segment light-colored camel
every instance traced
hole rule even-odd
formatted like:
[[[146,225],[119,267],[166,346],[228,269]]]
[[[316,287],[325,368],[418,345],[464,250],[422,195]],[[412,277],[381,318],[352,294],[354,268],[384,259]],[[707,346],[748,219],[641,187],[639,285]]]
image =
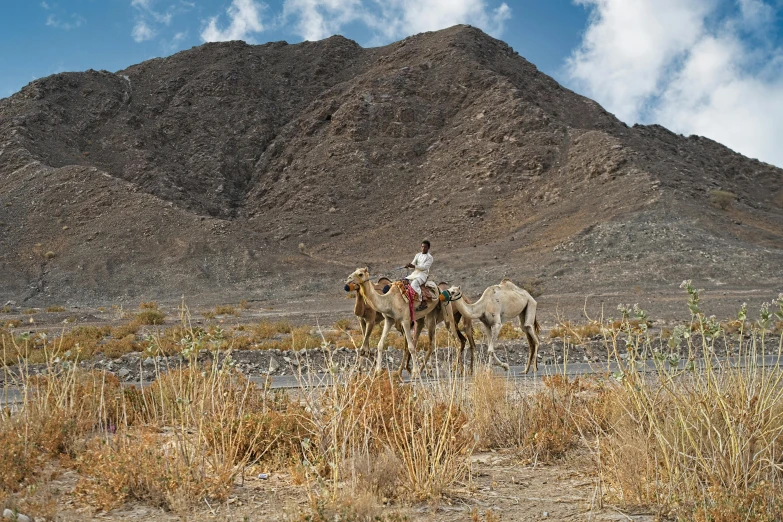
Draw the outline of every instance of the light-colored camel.
[[[518,287],[508,279],[504,279],[500,284],[488,287],[476,303],[470,304],[466,302],[459,287],[455,286],[448,289],[451,303],[456,311],[474,320],[479,320],[485,332],[488,342],[488,355],[494,358],[497,363],[508,370],[508,365],[500,360],[495,353],[494,349],[497,338],[503,323],[518,317],[527,337],[530,351],[525,373],[529,372],[531,366],[537,372],[537,351],[540,343],[537,335],[540,331],[540,326],[536,318],[537,302],[527,291]]]
[[[411,350],[416,349],[411,328],[412,322],[424,317],[442,304],[439,299],[433,299],[423,311],[414,311],[414,318],[410,316],[409,304],[403,296],[401,288],[397,285],[392,285],[389,291],[385,294],[381,294],[376,291],[370,279],[369,271],[366,267],[358,269],[351,274],[346,281],[346,285],[356,285],[369,306],[384,315],[384,327],[378,345],[376,357],[376,371],[381,371],[383,349],[389,330],[398,320],[401,324],[406,342],[403,356],[403,360],[411,355]],[[416,379],[419,375],[418,361],[416,357],[412,357],[412,367],[411,376]]]
[[[366,356],[370,355],[369,341],[376,324],[383,321],[383,315],[368,304],[363,295],[358,289],[358,285],[346,285],[346,291],[356,290],[354,313],[359,319],[363,340],[358,354]],[[418,319],[414,341],[417,346],[423,328],[428,328],[430,346],[424,361],[425,368],[434,345],[435,329],[436,325],[445,321],[444,316],[455,317],[451,310],[451,305],[447,305],[448,309],[446,314],[441,307],[435,307],[432,313],[423,318]],[[381,277],[373,286],[377,292],[384,293],[390,289],[393,283],[389,278]],[[404,368],[411,372],[411,361],[407,350],[403,350],[403,357],[399,371],[400,374]],[[457,333],[462,349],[465,343],[465,337],[457,328]],[[394,326],[400,333],[404,335],[401,324],[398,320]],[[443,290],[448,288],[448,283],[441,283],[439,287]],[[451,319],[458,326],[461,315],[457,314],[457,320]],[[473,347],[472,333],[471,329],[469,336]]]

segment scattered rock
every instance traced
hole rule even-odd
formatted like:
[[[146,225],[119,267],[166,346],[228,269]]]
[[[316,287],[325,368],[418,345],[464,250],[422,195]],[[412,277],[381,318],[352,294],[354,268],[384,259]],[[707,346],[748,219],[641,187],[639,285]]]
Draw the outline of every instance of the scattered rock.
[[[30,522],[30,518],[22,513],[16,513],[10,509],[6,508],[3,512],[3,518],[7,520],[21,522]]]

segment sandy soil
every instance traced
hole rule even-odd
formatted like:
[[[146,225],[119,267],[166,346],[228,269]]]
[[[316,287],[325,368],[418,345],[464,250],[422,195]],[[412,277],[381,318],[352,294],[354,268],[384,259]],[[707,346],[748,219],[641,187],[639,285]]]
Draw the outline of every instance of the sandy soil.
[[[521,461],[511,453],[477,453],[472,458],[472,476],[440,498],[413,504],[390,503],[385,506],[379,502],[365,507],[363,512],[377,516],[395,513],[412,522],[460,522],[492,520],[485,514],[490,510],[502,520],[514,521],[543,520],[582,520],[605,521],[622,520],[653,521],[653,513],[627,513],[607,504],[599,505],[596,492],[596,478],[589,472],[590,458],[585,452],[550,465],[540,465]],[[77,505],[71,493],[78,479],[74,472],[65,473],[51,484],[52,489],[61,491],[57,497],[57,519],[62,521],[101,520],[111,521],[128,520],[226,520],[295,521],[307,514],[310,504],[307,486],[294,484],[289,473],[271,473],[267,480],[257,478],[257,468],[248,472],[243,483],[236,484],[227,502],[210,504],[204,503],[189,511],[177,514],[134,502],[109,512],[99,512],[92,508]]]

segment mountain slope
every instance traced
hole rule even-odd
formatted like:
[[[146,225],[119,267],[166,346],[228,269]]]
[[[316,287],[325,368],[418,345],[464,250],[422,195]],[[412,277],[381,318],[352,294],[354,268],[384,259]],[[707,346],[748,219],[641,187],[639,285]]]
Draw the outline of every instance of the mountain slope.
[[[313,43],[250,46],[240,42],[208,44],[162,59],[151,60],[118,72],[63,73],[36,81],[0,103],[0,231],[2,298],[96,300],[118,297],[239,294],[268,297],[337,290],[339,280],[361,263],[381,272],[408,261],[424,236],[433,241],[437,277],[461,282],[474,291],[505,276],[539,282],[549,291],[587,292],[622,287],[667,285],[686,277],[741,287],[783,282],[783,170],[739,155],[706,138],[678,136],[658,126],[627,127],[592,101],[562,87],[504,44],[471,27],[460,26],[418,35],[382,48],[364,49],[340,36]],[[718,189],[735,195],[723,210],[710,201]]]

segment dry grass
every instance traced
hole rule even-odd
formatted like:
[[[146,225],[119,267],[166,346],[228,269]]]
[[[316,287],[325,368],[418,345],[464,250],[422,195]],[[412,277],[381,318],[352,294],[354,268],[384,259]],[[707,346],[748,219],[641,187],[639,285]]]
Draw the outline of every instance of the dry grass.
[[[5,361],[19,361],[16,375],[6,370],[6,381],[23,389],[22,407],[0,413],[0,500],[13,503],[46,481],[41,471],[53,462],[75,469],[81,478],[76,494],[83,502],[105,510],[132,499],[186,514],[204,499],[224,500],[246,467],[261,464],[267,469],[289,470],[308,492],[311,500],[302,520],[357,520],[396,519],[379,508],[381,502],[433,500],[470,477],[470,456],[476,448],[513,451],[528,463],[560,459],[578,446],[591,451],[603,499],[629,506],[653,507],[662,515],[702,521],[778,520],[783,504],[783,370],[755,364],[761,354],[783,355],[783,344],[768,349],[768,335],[783,318],[783,297],[767,306],[757,320],[749,320],[743,308],[735,321],[721,324],[699,311],[698,292],[687,285],[692,320],[665,339],[650,337],[644,311],[622,307],[623,319],[569,330],[580,339],[598,327],[619,370],[610,377],[583,379],[545,378],[542,387],[531,389],[489,372],[478,372],[474,378],[404,385],[386,375],[374,376],[351,366],[331,386],[303,389],[295,396],[259,389],[234,370],[230,350],[243,345],[239,338],[306,346],[332,336],[358,335],[344,328],[327,334],[286,323],[260,323],[236,336],[215,326],[193,327],[183,306],[178,327],[151,330],[145,342],[153,354],[181,353],[183,367],[163,373],[148,388],[122,388],[110,374],[83,371],[76,362],[94,349],[110,350],[114,341],[137,342],[136,330],[76,328],[58,339],[16,336],[1,331]],[[715,339],[727,336],[740,344],[740,368],[693,356],[682,365],[669,348],[684,341],[692,353],[711,353]],[[48,377],[32,378],[26,368],[33,355],[46,361]],[[195,356],[207,348],[221,364],[199,363]],[[655,372],[648,372],[636,362],[649,355],[655,362]],[[495,513],[474,513],[475,520],[497,520]]]
[[[581,436],[594,430],[593,421],[602,426],[607,415],[607,410],[612,407],[607,401],[604,387],[594,379],[571,379],[561,376],[543,378],[544,389],[532,393],[519,388],[519,384],[508,380],[488,370],[481,370],[476,375],[470,400],[473,429],[478,438],[480,447],[487,449],[511,448],[516,450],[522,457],[535,462],[546,461],[559,458],[578,445]]]
[[[549,334],[552,339],[559,338],[568,343],[574,345],[580,345],[585,341],[602,335],[602,325],[598,322],[594,321],[584,324],[576,325],[566,321],[557,325],[551,329]]]
[[[721,190],[717,189],[713,189],[709,191],[710,197],[710,201],[713,206],[722,210],[729,210],[732,206],[736,198],[736,195],[728,191]]]
[[[235,307],[231,305],[218,305],[215,309],[215,315],[239,315]]]
[[[45,311],[49,313],[65,312],[67,310],[63,307],[58,305],[54,305],[52,306],[46,307]]]
[[[768,367],[758,366],[759,357],[772,354],[779,360],[783,351],[782,343],[769,350],[765,338],[773,317],[783,317],[783,296],[764,309],[751,331],[745,331],[746,312],[744,308],[739,311],[740,332],[751,337],[738,336],[740,365],[733,365],[711,358],[715,339],[726,335],[714,318],[704,316],[699,307],[699,292],[686,282],[692,316],[690,327],[676,329],[672,335],[674,347],[684,338],[689,353],[706,353],[706,358],[686,357],[684,366],[679,365],[679,355],[666,353],[667,346],[654,346],[645,329],[635,330],[631,324],[622,324],[619,330],[610,329],[608,343],[620,370],[615,375],[616,382],[608,392],[608,400],[619,406],[602,426],[597,425],[596,462],[608,493],[627,505],[656,505],[662,513],[673,511],[685,519],[706,520],[777,520],[783,503],[783,469],[778,465],[783,459],[783,373],[778,365]],[[651,353],[655,362],[655,372],[649,373],[635,363],[641,353]],[[623,351],[631,355],[627,360],[620,356],[619,339],[627,341]],[[697,331],[700,345],[695,347],[691,330]],[[644,319],[640,310],[636,319]]]

